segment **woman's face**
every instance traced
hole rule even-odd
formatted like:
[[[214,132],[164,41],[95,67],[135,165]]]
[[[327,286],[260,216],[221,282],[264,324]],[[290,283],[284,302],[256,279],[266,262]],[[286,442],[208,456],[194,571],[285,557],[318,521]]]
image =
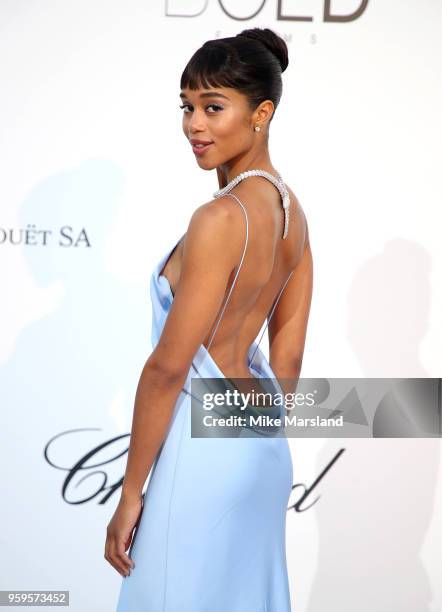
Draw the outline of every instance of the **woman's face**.
[[[253,114],[244,95],[233,88],[218,87],[214,88],[192,90],[184,87],[180,95],[182,101],[183,115],[183,130],[192,147],[193,152],[200,167],[209,170],[217,167],[235,158],[251,148],[256,139],[256,133],[253,129]]]

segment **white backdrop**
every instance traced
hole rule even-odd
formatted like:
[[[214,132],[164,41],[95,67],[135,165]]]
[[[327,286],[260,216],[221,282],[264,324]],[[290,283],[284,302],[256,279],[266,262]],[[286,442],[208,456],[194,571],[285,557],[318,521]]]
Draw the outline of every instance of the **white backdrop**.
[[[330,13],[346,16],[360,9],[357,19],[335,21],[324,15],[325,0],[249,0],[239,3],[232,0],[108,1],[3,0],[0,6],[0,150],[2,170],[0,224],[0,386],[3,403],[1,537],[2,563],[0,589],[69,589],[73,612],[114,610],[121,578],[103,558],[105,528],[117,502],[119,481],[123,475],[136,383],[151,349],[149,279],[154,264],[184,231],[193,209],[212,197],[217,173],[200,171],[181,131],[179,76],[191,54],[208,38],[232,35],[247,27],[270,27],[286,38],[290,55],[282,100],[272,123],[271,159],[300,199],[309,220],[315,268],[314,292],[302,375],[307,376],[441,377],[442,328],[441,182],[441,124],[442,4],[434,0],[333,0]],[[293,504],[301,498],[305,487],[314,487],[302,505],[287,512],[287,548],[293,605],[296,612],[442,611],[442,486],[439,439],[291,440],[294,468]]]

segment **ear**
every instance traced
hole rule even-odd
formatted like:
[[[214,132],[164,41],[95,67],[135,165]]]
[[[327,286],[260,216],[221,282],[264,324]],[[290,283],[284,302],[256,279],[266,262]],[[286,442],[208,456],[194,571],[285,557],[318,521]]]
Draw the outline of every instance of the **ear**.
[[[266,100],[261,102],[258,106],[253,113],[252,118],[252,125],[257,123],[261,125],[268,124],[274,112],[274,103],[270,100]]]

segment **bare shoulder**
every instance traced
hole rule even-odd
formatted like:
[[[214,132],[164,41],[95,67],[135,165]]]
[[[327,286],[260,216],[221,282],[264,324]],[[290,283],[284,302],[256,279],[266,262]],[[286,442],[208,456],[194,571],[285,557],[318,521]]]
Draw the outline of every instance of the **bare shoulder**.
[[[212,226],[213,227],[219,226],[221,229],[230,222],[231,224],[234,220],[234,212],[233,207],[229,205],[232,199],[227,196],[220,197],[210,200],[199,206],[195,209],[191,217],[190,222],[194,228],[198,229]]]
[[[183,245],[183,253],[194,254],[203,252],[212,257],[231,258],[234,263],[238,257],[238,251],[244,240],[244,224],[243,213],[230,196],[223,196],[211,200],[197,207],[191,216]]]

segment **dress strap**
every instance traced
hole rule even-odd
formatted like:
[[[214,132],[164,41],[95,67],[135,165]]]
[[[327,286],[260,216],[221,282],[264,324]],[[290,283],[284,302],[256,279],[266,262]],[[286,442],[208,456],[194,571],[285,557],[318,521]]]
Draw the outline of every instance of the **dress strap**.
[[[218,319],[209,339],[208,344],[206,348],[208,352],[223,315],[231,295],[237,279],[239,273],[242,266],[246,251],[248,242],[248,219],[247,212],[243,204],[235,194],[231,193],[227,193],[224,195],[228,195],[234,198],[241,207],[244,213],[246,222],[246,232],[245,243],[243,251],[240,262],[228,294],[224,304],[219,314]]]
[[[241,268],[243,263],[248,243],[248,233],[249,235],[248,226],[248,217],[246,209],[238,197],[232,193],[227,193],[223,195],[228,195],[234,198],[241,207],[245,215],[246,227],[246,234],[244,247],[240,262],[224,304],[219,314],[214,327],[211,333],[208,344],[206,348],[208,352],[216,332],[218,328],[237,280]],[[280,290],[274,302],[267,318],[265,326],[256,345],[253,353],[249,362],[249,366],[250,366],[257,351],[266,330],[268,326],[281,296],[294,271],[294,268],[288,276]]]
[[[277,298],[276,298],[269,314],[266,321],[266,324],[257,343],[249,362],[249,366],[252,364],[254,357],[259,346],[263,336],[270,322],[272,316],[275,310],[277,304],[288,282],[294,271],[294,268],[288,276],[278,294]]]

